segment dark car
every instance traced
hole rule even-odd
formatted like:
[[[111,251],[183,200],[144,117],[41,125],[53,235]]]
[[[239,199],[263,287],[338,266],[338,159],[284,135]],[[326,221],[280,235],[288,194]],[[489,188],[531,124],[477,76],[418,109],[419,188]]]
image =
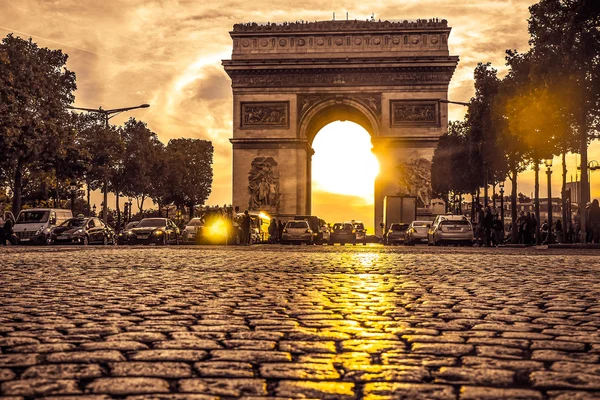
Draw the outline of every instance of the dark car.
[[[80,217],[68,219],[58,226],[52,229],[50,233],[50,243],[55,244],[69,244],[73,243],[86,245],[95,243],[100,244],[116,244],[116,239],[113,230],[101,220],[95,217],[89,218]]]
[[[137,226],[127,231],[127,244],[152,244],[150,243],[165,245],[170,243],[175,244],[179,244],[180,240],[180,233],[179,229],[174,222],[166,218],[146,218],[141,220]]]
[[[352,223],[348,222],[343,223],[336,223],[334,224],[330,234],[330,239],[328,243],[330,245],[337,243],[344,245],[347,243],[351,243],[356,246],[356,234],[355,229]]]
[[[404,243],[405,237],[406,232],[410,224],[400,223],[392,223],[389,229],[385,235],[384,244],[390,245],[394,245]]]
[[[132,229],[136,227],[139,223],[139,221],[130,221],[125,227],[118,235],[118,244],[126,244],[127,242],[127,232]]]

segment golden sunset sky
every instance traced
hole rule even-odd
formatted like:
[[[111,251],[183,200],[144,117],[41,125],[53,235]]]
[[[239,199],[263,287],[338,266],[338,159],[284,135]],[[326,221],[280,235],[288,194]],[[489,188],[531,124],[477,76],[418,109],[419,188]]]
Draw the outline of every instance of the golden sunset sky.
[[[348,11],[350,19],[367,19],[373,15],[380,20],[430,18],[447,19],[452,30],[449,40],[450,54],[460,56],[460,61],[449,88],[449,100],[468,101],[474,93],[473,70],[478,62],[490,62],[504,74],[504,49],[528,50],[527,20],[532,0],[416,0],[336,1],[308,0],[296,2],[286,0],[256,1],[223,0],[217,1],[161,0],[0,0],[0,37],[12,32],[24,38],[32,37],[40,46],[63,50],[69,55],[68,68],[77,73],[76,106],[114,108],[150,103],[150,109],[133,111],[114,118],[112,123],[121,124],[131,116],[145,121],[164,143],[173,138],[186,137],[212,140],[215,148],[213,190],[207,204],[231,203],[231,146],[228,139],[232,136],[232,98],[230,82],[221,65],[221,60],[230,58],[232,41],[228,33],[237,22],[268,22],[330,20],[335,11],[337,19],[343,19]],[[328,213],[328,206],[334,208],[344,197],[324,193],[319,187],[314,187],[313,201],[323,213]],[[533,174],[527,171],[520,179],[519,191],[529,195],[533,190]],[[372,215],[372,207],[359,196],[346,199],[346,203],[354,202]],[[463,119],[464,107],[450,105],[450,119]],[[560,175],[558,166],[553,176],[553,192],[560,194]],[[600,195],[600,176],[592,175],[593,197]],[[600,159],[600,146],[594,142],[589,159]],[[569,173],[575,176],[576,155],[568,158]],[[372,220],[372,216],[356,215],[356,219]],[[541,192],[545,197],[546,187],[543,182]],[[94,201],[100,206],[99,194]],[[540,180],[545,183],[545,173]]]

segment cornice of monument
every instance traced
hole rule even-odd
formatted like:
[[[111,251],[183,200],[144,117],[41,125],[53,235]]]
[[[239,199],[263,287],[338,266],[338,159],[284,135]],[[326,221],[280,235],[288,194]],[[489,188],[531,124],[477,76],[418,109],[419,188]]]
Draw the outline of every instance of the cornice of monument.
[[[352,20],[345,20],[319,21],[309,22],[303,21],[276,23],[265,23],[263,24],[254,22],[235,24],[232,31],[230,32],[231,36],[243,36],[249,34],[266,34],[319,33],[330,33],[338,31],[345,32],[368,32],[372,31],[377,32],[411,30],[438,30],[440,29],[449,30],[447,20],[435,18],[429,19],[419,19],[411,21],[407,20],[398,21]]]

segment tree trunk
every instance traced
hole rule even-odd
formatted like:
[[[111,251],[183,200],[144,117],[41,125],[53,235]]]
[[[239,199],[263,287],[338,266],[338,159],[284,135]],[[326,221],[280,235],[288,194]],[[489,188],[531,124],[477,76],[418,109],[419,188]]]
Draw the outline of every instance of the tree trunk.
[[[102,218],[105,224],[109,223],[108,222],[108,179],[109,178],[105,177],[103,183],[103,201],[102,214],[103,212]]]
[[[562,218],[562,242],[567,244],[568,232],[570,225],[570,218],[567,214],[567,204],[565,196],[566,196],[567,171],[566,162],[566,150],[562,154],[562,186],[561,190]]]
[[[86,179],[86,183],[87,199],[88,217],[91,216],[91,203],[90,205],[91,200],[91,196],[90,183],[88,179]]]
[[[511,243],[516,244],[518,243],[518,236],[517,215],[517,178],[518,174],[516,170],[511,171],[512,175],[511,180],[511,186],[512,190],[511,195]]]
[[[146,196],[144,195],[141,196],[141,201],[139,203],[139,211],[140,215],[142,214],[143,210],[144,202],[146,198]]]
[[[158,217],[161,218],[162,218],[162,207],[163,207],[162,203],[158,202],[157,201],[158,211]]]
[[[587,130],[587,107],[585,95],[583,95],[579,125],[580,141],[580,150],[581,162],[580,166],[581,170],[580,187],[580,199],[579,208],[581,231],[580,241],[585,244],[586,240],[586,234],[588,230],[588,224],[586,210],[586,205],[590,200],[590,190],[588,176],[588,164],[587,143],[588,139]],[[583,72],[581,74],[581,82],[585,82],[585,76]]]
[[[535,213],[535,217],[537,221],[536,228],[535,226],[536,245],[541,245],[541,231],[540,227],[541,223],[540,218],[539,195],[539,160],[534,160],[535,164],[535,178],[534,195]]]
[[[483,208],[487,207],[489,199],[488,192],[488,172],[487,167],[485,171],[484,190],[484,201]]]
[[[120,232],[119,231],[121,227],[121,221],[120,204],[119,197],[120,199],[118,187],[115,191],[116,204],[117,222],[116,228],[116,232]]]
[[[191,203],[189,205],[189,219],[191,220],[194,216],[194,205],[195,204]]]
[[[22,178],[23,160],[19,157],[17,164],[14,177],[13,195],[12,210],[13,215],[17,216],[21,209],[22,184]]]
[[[492,185],[492,192],[493,206],[494,212],[496,209],[496,191],[495,193],[496,187],[496,182],[494,181]]]

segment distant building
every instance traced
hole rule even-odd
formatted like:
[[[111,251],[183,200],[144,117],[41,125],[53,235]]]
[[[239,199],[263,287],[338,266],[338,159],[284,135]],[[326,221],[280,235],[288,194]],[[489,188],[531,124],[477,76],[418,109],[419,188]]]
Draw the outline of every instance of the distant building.
[[[579,204],[581,197],[581,182],[579,181],[572,182],[574,181],[570,182],[566,182],[566,191],[570,190],[571,192],[571,203],[575,203]]]

